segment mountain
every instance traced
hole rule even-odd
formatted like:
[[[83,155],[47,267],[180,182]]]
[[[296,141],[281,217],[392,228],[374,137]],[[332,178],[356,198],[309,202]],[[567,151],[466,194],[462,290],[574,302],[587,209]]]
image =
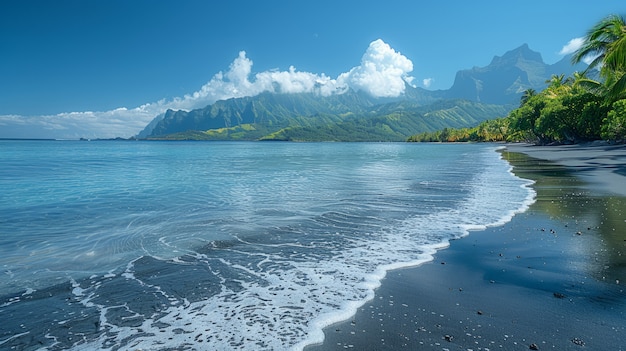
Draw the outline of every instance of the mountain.
[[[552,65],[545,64],[540,53],[531,50],[526,43],[516,49],[507,52],[502,56],[495,56],[487,67],[477,67],[457,72],[453,86],[443,94],[447,98],[464,99],[492,104],[511,104],[518,103],[521,95],[526,89],[542,90],[547,86],[546,81],[550,79],[552,75],[564,74],[568,76],[577,71],[585,71],[586,65],[582,63],[575,66],[571,65],[571,55]]]
[[[432,131],[447,127],[457,128],[474,126],[484,120],[505,116],[511,108],[503,105],[490,105],[464,100],[439,100],[427,105],[422,105],[419,99],[406,99],[409,91],[415,97],[425,92],[410,88],[402,99],[377,99],[360,92],[350,91],[343,94],[324,97],[313,94],[280,94],[264,93],[255,97],[232,99],[217,102],[202,109],[188,111],[167,111],[153,129],[148,139],[183,140],[279,140],[302,141],[404,141],[411,135],[425,131]],[[428,101],[428,96],[424,95],[421,101]]]
[[[137,139],[144,139],[150,136],[152,133],[154,129],[159,123],[160,121],[164,119],[167,112],[172,111],[167,109],[166,113],[162,113],[158,115],[138,134],[136,136]]]
[[[490,105],[464,100],[441,100],[436,103],[424,106],[419,106],[407,101],[392,103],[376,106],[366,113],[349,116],[341,121],[331,124],[321,124],[303,127],[291,127],[285,128],[261,138],[261,140],[306,141],[405,141],[409,136],[426,131],[434,131],[446,128],[461,128],[474,126],[487,119],[492,119],[504,116],[511,110],[504,105]]]
[[[313,93],[288,94],[264,93],[253,97],[235,98],[216,102],[203,108],[190,111],[180,111],[169,110],[158,116],[139,134],[139,138],[178,140],[194,139],[211,140],[252,140],[385,141],[405,140],[408,136],[449,127],[455,128],[472,127],[487,119],[506,116],[510,110],[517,106],[523,92],[530,88],[539,91],[546,87],[546,82],[555,74],[571,75],[574,71],[583,71],[587,66],[571,66],[569,56],[552,65],[545,64],[540,53],[533,51],[525,44],[500,56],[495,56],[488,66],[459,71],[451,88],[447,90],[431,91],[407,85],[404,95],[396,98],[375,98],[363,92],[350,90],[342,94],[323,96]]]
[[[364,93],[351,91],[347,93],[325,97],[320,96],[314,93],[288,94],[263,93],[253,97],[235,98],[216,102],[203,108],[190,111],[178,111],[168,110],[162,119],[152,129],[151,136],[156,136],[195,130],[201,131],[233,127],[246,124],[267,126],[276,129],[287,127],[294,124],[301,125],[307,125],[313,122],[308,116],[323,114],[333,116],[349,113],[359,113],[376,104],[376,99]]]

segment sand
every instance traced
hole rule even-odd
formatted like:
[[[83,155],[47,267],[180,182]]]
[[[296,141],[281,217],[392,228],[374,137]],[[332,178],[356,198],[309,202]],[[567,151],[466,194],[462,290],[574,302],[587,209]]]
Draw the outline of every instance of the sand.
[[[605,145],[538,147],[526,145],[508,145],[503,154],[515,167],[515,174],[536,181],[537,201],[525,213],[517,215],[506,225],[472,233],[467,237],[452,242],[450,247],[437,253],[434,260],[421,266],[389,272],[373,300],[361,307],[352,319],[325,328],[326,341],[322,344],[308,347],[306,351],[323,350],[551,350],[626,350],[626,165],[626,147]]]
[[[525,153],[534,158],[552,161],[566,167],[576,175],[589,183],[588,185],[596,190],[612,193],[626,197],[626,145],[611,145],[600,143],[596,144],[552,146],[536,146],[525,144],[512,144],[508,145],[507,150],[514,152],[520,152]]]

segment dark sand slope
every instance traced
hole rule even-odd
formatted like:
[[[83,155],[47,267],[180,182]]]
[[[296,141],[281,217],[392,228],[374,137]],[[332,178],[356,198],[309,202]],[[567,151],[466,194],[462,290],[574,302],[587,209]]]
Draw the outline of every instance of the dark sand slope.
[[[626,350],[626,206],[625,147],[558,147],[540,148],[515,145],[502,153],[515,167],[515,174],[536,181],[537,202],[506,225],[472,233],[466,238],[452,242],[450,247],[437,253],[433,261],[418,267],[390,272],[377,290],[375,299],[361,308],[353,319],[331,326],[325,330],[325,344],[310,347],[306,350],[494,350]]]
[[[533,146],[526,144],[515,144],[507,146],[507,150],[511,152],[520,152],[525,153],[534,158],[552,161],[567,167],[578,176],[589,182],[591,187],[626,197],[626,145],[591,145],[537,146]]]

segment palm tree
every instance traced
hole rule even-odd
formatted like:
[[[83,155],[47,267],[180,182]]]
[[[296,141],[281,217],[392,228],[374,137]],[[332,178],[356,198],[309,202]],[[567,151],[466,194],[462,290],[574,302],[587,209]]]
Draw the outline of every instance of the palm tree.
[[[572,75],[572,83],[573,85],[577,85],[584,81],[588,80],[586,73],[587,72],[583,72],[575,71]]]
[[[593,58],[587,69],[599,68],[601,77],[602,77],[607,88],[607,97],[611,102],[625,96],[626,87],[626,21],[623,17],[615,15],[611,15],[602,20],[589,30],[584,39],[584,43],[575,53],[572,58],[572,63],[578,63],[586,58]]]
[[[606,87],[597,81],[587,77],[587,71],[581,72],[575,71],[571,78],[571,82],[572,86],[576,87],[580,87],[588,91],[597,95],[602,95],[602,96],[606,95]]]
[[[565,79],[565,75],[563,74],[557,75],[553,74],[550,79],[545,81],[548,85],[545,91],[548,97],[555,98],[561,94],[565,91],[569,90],[569,80]]]
[[[556,89],[563,85],[565,82],[565,75],[563,74],[558,75],[554,74],[553,74],[550,79],[545,81],[545,83],[547,83],[552,87]]]
[[[523,93],[520,103],[520,107],[526,104],[531,98],[537,94],[535,90],[531,88],[527,88]]]

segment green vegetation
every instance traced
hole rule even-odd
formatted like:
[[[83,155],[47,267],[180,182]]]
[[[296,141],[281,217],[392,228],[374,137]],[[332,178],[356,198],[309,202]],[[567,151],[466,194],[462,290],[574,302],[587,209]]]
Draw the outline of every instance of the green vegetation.
[[[221,101],[204,109],[187,112],[183,111],[168,111],[156,130],[159,132],[145,138],[149,140],[260,140],[291,141],[404,141],[411,135],[421,131],[434,131],[445,127],[460,128],[475,125],[485,120],[506,115],[514,106],[493,105],[463,100],[441,100],[422,107],[419,101],[406,100],[379,104],[369,101],[361,94],[352,92],[322,99],[312,94],[285,95],[273,94],[264,94],[255,98],[234,99],[227,101]]]
[[[269,134],[259,140],[308,141],[405,141],[407,137],[418,131],[434,131],[447,126],[457,128],[474,125],[486,119],[504,115],[511,109],[500,105],[489,105],[463,100],[443,100],[427,106],[423,106],[407,101],[393,103],[376,106],[373,110],[363,113],[346,115],[338,122],[329,117],[321,116],[308,117],[309,125],[293,125]]]
[[[414,135],[409,137],[408,141],[413,142],[492,142],[508,140],[509,128],[510,119],[506,118],[498,118],[498,119],[483,121],[477,127],[456,129],[452,128],[445,128],[441,130],[433,132],[426,132]]]
[[[227,140],[246,140],[253,137],[259,138],[266,134],[267,130],[261,126],[256,126],[252,124],[241,124],[234,127],[213,129],[205,131],[190,130],[183,132],[174,133],[162,136],[151,137],[147,137],[146,140]]]
[[[168,110],[165,115],[153,128],[148,134],[150,138],[169,139],[178,134],[196,136],[197,134],[188,131],[209,131],[201,140],[256,140],[269,133],[292,126],[306,126],[312,123],[331,123],[341,121],[341,116],[351,112],[360,113],[365,111],[374,104],[368,97],[358,93],[336,95],[323,99],[319,99],[317,94],[310,93],[296,94],[283,94],[263,93],[255,97],[248,97],[233,99],[221,100],[204,108],[190,111],[176,111]],[[242,125],[253,125],[253,129],[237,128]],[[317,116],[320,118],[308,118],[308,116]]]
[[[613,15],[606,18],[589,30],[581,47],[573,57],[572,63],[577,63],[587,58],[593,59],[587,70],[567,78],[563,75],[553,75],[546,89],[539,93],[529,88],[522,96],[519,108],[511,111],[508,117],[482,122],[478,127],[458,129],[445,129],[434,132],[418,134],[410,137],[408,141],[525,141],[539,144],[562,143],[575,143],[602,139],[620,142],[626,141],[626,21],[621,17]],[[599,79],[595,80],[587,77],[599,68]]]

